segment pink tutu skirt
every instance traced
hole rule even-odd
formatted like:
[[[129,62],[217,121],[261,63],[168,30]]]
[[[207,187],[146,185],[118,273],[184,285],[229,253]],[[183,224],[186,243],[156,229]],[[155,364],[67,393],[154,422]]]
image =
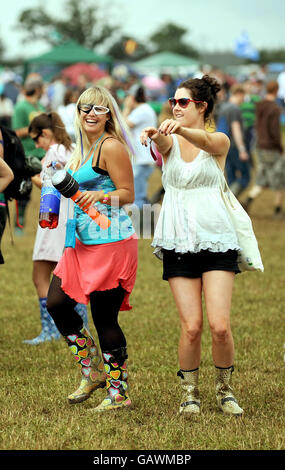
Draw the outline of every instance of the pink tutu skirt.
[[[85,245],[77,239],[75,248],[66,248],[63,255],[54,270],[54,274],[61,279],[61,287],[68,296],[79,303],[88,304],[90,293],[94,291],[100,291],[113,289],[120,285],[126,292],[120,310],[126,311],[132,308],[129,302],[129,298],[135,283],[136,278],[138,251],[138,242],[136,234],[130,237],[121,241],[97,245]]]

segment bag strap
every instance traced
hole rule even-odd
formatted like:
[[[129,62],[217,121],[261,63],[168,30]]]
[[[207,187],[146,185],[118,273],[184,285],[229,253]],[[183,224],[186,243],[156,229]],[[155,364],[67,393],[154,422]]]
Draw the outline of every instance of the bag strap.
[[[215,157],[213,157],[215,161],[217,166],[222,174],[223,178],[224,187],[222,189],[222,187],[220,188],[221,192],[221,195],[225,203],[230,205],[234,210],[235,208],[231,199],[232,197],[235,201],[236,199],[236,198],[229,187],[223,171],[219,163]],[[230,197],[226,199],[225,193],[228,193],[231,197],[230,199]]]
[[[150,143],[150,151],[152,158],[156,161],[157,161],[157,157],[154,152],[152,148],[152,144],[153,142],[151,138]]]
[[[231,191],[228,185],[227,181],[225,177],[224,172],[220,165],[218,161],[215,157],[212,157],[214,160],[218,168],[222,174],[223,178],[224,188],[221,188],[222,192],[227,192],[227,191],[231,192]]]
[[[107,137],[101,142],[98,153],[96,164],[96,165],[94,166],[99,167],[99,163],[100,159],[102,146],[105,141],[112,138],[115,138],[110,136],[108,137]],[[94,151],[95,153],[95,150]],[[93,154],[94,156],[94,153]]]

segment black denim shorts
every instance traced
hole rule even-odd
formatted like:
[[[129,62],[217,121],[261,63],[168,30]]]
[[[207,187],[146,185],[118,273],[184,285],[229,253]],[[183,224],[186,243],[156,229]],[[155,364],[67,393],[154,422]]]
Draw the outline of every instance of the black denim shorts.
[[[176,250],[167,250],[163,249],[163,280],[167,280],[172,277],[201,278],[203,273],[210,271],[217,270],[228,271],[236,273],[240,273],[237,262],[238,252],[235,250],[229,250],[225,252],[211,252],[208,250],[203,250],[197,253],[192,253],[188,252],[183,254],[174,252]]]

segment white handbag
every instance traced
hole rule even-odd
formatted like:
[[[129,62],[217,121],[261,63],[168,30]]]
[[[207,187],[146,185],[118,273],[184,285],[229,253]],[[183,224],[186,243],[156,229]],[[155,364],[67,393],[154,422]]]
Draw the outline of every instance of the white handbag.
[[[247,213],[237,199],[230,189],[227,183],[223,173],[217,161],[216,162],[223,175],[224,181],[224,187],[221,187],[221,195],[231,219],[236,232],[237,237],[240,248],[238,255],[238,266],[241,271],[264,271],[264,269],[257,241],[253,229],[251,220]]]

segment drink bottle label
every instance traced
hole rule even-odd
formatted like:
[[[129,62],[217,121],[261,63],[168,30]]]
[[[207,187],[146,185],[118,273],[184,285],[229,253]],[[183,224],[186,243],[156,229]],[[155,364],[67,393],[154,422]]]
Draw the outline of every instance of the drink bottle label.
[[[61,194],[54,188],[50,187],[43,187],[42,189],[40,201],[40,213],[44,213],[49,212],[56,214],[60,213],[59,212]]]

